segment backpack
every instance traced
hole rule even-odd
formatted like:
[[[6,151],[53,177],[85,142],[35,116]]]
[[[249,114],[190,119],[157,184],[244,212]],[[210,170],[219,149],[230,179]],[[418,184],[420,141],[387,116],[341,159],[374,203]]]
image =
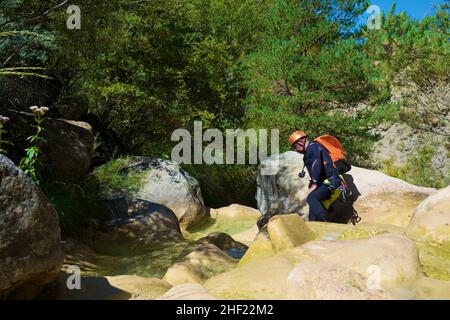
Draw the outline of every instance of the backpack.
[[[333,166],[338,170],[341,175],[349,171],[350,171],[351,167],[350,163],[346,159],[345,151],[342,146],[341,142],[336,138],[330,135],[323,135],[313,140],[314,141],[322,145],[328,152],[333,162]]]

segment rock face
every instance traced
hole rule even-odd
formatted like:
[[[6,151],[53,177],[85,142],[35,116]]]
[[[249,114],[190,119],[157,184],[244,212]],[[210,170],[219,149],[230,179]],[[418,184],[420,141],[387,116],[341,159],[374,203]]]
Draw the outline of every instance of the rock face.
[[[303,164],[303,156],[293,151],[289,151],[284,153],[271,156],[261,163],[257,180],[257,191],[256,196],[258,208],[263,215],[274,211],[282,213],[297,213],[303,216],[307,216],[308,210],[308,206],[306,202],[306,198],[309,178],[299,178],[298,173],[302,170]],[[272,172],[277,174],[269,175],[262,175],[261,172]]]
[[[427,196],[432,193],[434,189],[415,186],[377,171],[360,168],[353,166],[351,171],[346,174],[345,178],[353,194],[344,205],[337,203],[333,208],[335,215],[329,217],[329,221],[340,222],[364,222],[390,224],[404,227],[408,225],[415,207]],[[260,171],[278,167],[277,173],[273,175],[265,175],[259,174],[257,180],[258,187],[256,196],[259,210],[264,214],[298,213],[306,219],[308,210],[306,201],[309,177],[307,173],[305,178],[299,178],[298,174],[303,168],[303,155],[290,151],[279,155],[275,155],[262,162]]]
[[[179,226],[177,217],[173,211],[162,205],[142,200],[137,200],[131,201],[125,198],[118,198],[108,202],[116,218],[112,220],[105,222],[101,229],[97,232],[97,246],[109,247],[112,244],[128,246],[130,251],[142,249],[145,251],[150,247],[158,243],[165,243],[171,241],[179,241],[184,240]]]
[[[107,199],[114,199],[118,197],[124,197],[131,200],[140,199],[164,205],[174,211],[182,228],[187,228],[198,223],[205,217],[205,208],[199,184],[197,180],[188,173],[181,169],[177,163],[172,161],[143,157],[133,157],[126,160],[128,165],[118,173],[125,179],[130,174],[139,174],[141,178],[140,185],[134,186],[136,190],[117,190],[109,192],[106,196]]]
[[[20,170],[6,156],[0,155],[0,258],[0,297],[9,296],[13,298],[31,298],[38,293],[41,287],[50,282],[58,275],[63,259],[60,244],[60,231],[57,211],[49,203],[42,191]]]
[[[45,118],[43,125],[45,129],[43,136],[47,142],[42,149],[42,162],[44,174],[55,181],[76,182],[82,179],[89,171],[90,165],[92,158],[94,137],[91,126],[87,123],[83,122],[49,118]],[[8,124],[8,139],[14,143],[13,150],[7,154],[12,154],[12,158],[17,163],[22,155],[24,146],[30,145],[25,139],[35,132],[33,127],[34,123],[34,117],[32,114],[8,110],[5,114],[11,118]]]
[[[401,169],[410,162],[415,153],[423,152],[419,147],[425,147],[430,148],[430,167],[442,175],[444,179],[449,177],[448,169],[450,166],[450,159],[447,155],[446,137],[440,135],[422,130],[416,130],[406,124],[394,124],[385,131],[381,131],[382,139],[375,143],[371,157],[376,165],[381,168],[388,171]]]
[[[425,199],[417,208],[414,212],[412,219],[408,227],[408,231],[421,237],[432,241],[443,242],[450,242],[450,186],[437,191]]]

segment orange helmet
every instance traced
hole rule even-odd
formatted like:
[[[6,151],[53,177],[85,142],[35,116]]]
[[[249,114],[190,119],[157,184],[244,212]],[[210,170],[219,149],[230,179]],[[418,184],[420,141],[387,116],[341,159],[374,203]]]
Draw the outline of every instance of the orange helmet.
[[[302,138],[307,137],[307,135],[306,133],[302,131],[296,130],[291,134],[289,138],[289,142],[291,146],[297,141]]]

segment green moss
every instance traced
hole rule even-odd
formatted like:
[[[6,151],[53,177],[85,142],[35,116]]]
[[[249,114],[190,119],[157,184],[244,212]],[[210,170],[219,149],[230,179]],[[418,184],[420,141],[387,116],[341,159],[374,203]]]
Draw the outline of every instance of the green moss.
[[[126,170],[131,158],[117,158],[119,159],[114,159],[98,168],[93,172],[94,175],[100,184],[101,188],[101,194],[105,196],[110,192],[137,191],[142,184],[146,172],[138,172]]]
[[[420,239],[415,239],[416,244],[419,251],[419,256],[423,271],[426,276],[432,278],[443,280],[450,281],[450,241],[438,243],[438,242],[427,241]]]
[[[221,232],[226,233],[232,236],[239,233],[243,232],[249,229],[255,225],[257,219],[243,219],[235,220],[237,219],[215,218],[209,217],[205,219],[199,224],[188,230],[184,233],[185,238],[195,240],[199,239],[206,236],[211,233],[216,232]]]
[[[392,232],[402,233],[402,229],[399,227],[387,225],[366,224],[368,225],[353,226],[351,229],[344,232],[339,236],[338,240],[344,240],[363,239],[372,238],[384,234]]]

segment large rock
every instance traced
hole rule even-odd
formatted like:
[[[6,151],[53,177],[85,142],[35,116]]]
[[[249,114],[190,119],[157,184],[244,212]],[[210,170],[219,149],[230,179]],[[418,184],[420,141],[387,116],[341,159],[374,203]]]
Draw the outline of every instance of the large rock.
[[[236,220],[257,220],[261,215],[260,211],[254,208],[249,207],[238,204],[231,204],[229,206],[210,210],[210,216],[213,218],[231,219]]]
[[[353,195],[349,198],[345,204],[337,203],[334,207],[334,215],[329,217],[330,221],[352,223],[362,222],[388,224],[400,226],[407,226],[415,208],[425,197],[432,193],[434,189],[415,186],[377,171],[365,169],[353,166],[351,170],[345,176]],[[303,156],[295,152],[290,151],[285,153],[272,156],[261,163],[260,170],[257,180],[258,187],[256,196],[259,210],[262,214],[295,213],[302,215],[306,220],[308,208],[307,201],[309,175],[302,179],[298,175],[303,166]],[[261,172],[270,170],[278,168],[275,175],[262,175]]]
[[[294,249],[288,253],[292,256],[297,256],[299,260],[308,260],[314,262],[323,262],[334,265],[346,267],[354,271],[367,276],[375,273],[379,271],[380,280],[382,286],[391,287],[411,284],[417,280],[422,274],[421,268],[415,243],[411,240],[401,235],[392,233],[378,236],[370,239],[330,241],[313,241]]]
[[[301,246],[271,257],[255,259],[224,273],[211,278],[204,283],[204,287],[215,296],[226,299],[380,299],[388,299],[392,297],[390,293],[392,289],[407,287],[415,283],[422,275],[414,242],[400,235],[394,234],[387,234],[370,239],[356,240],[322,241],[309,242]]]
[[[254,260],[269,257],[274,256],[276,253],[273,248],[272,244],[270,240],[261,238],[254,241],[250,244],[249,248],[245,254],[239,261],[238,265],[241,266],[246,264]]]
[[[223,299],[248,299],[252,300],[256,299],[260,300],[273,299],[285,299],[287,290],[287,280],[290,273],[295,266],[295,261],[287,257],[273,256],[275,257],[263,258],[252,261],[226,272],[211,278],[204,283],[204,288],[213,295]]]
[[[93,153],[94,136],[90,125],[84,122],[50,118],[46,118],[42,124],[45,129],[43,136],[46,142],[42,148],[42,157],[40,162],[42,166],[43,174],[49,179],[54,181],[77,182],[85,177],[89,171]],[[35,133],[34,124],[34,115],[27,113],[8,110],[5,115],[10,116],[10,121],[8,121],[8,138],[14,145],[8,154],[11,154],[12,159],[17,163],[24,154],[24,146],[28,146],[27,137]]]
[[[167,207],[174,211],[182,228],[187,228],[200,222],[205,216],[205,208],[199,184],[197,180],[188,173],[181,169],[177,163],[172,161],[145,157],[133,157],[122,160],[126,163],[118,172],[113,173],[121,176],[122,180],[130,176],[139,176],[139,181],[130,188],[126,187],[117,189],[111,188],[107,185],[105,186],[104,195],[107,200],[124,197],[133,201],[139,199],[157,203]]]
[[[428,197],[418,206],[414,212],[413,217],[408,227],[409,232],[432,241],[442,242],[446,242],[450,243],[450,186],[437,191]]]
[[[185,256],[183,260],[170,267],[165,274],[164,279],[173,285],[177,285],[185,283],[202,283],[207,279],[211,277],[224,272],[232,268],[236,265],[237,261],[213,244],[208,243],[206,244],[202,244],[197,248]]]
[[[214,232],[205,237],[202,238],[196,241],[202,244],[211,244],[217,246],[221,250],[226,252],[233,257],[237,258],[241,258],[243,254],[248,250],[248,246],[244,244],[234,240],[231,236],[225,233],[219,232]]]
[[[0,298],[8,295],[13,298],[31,298],[38,293],[41,287],[50,282],[58,275],[63,259],[60,244],[60,232],[58,214],[42,192],[24,173],[15,166],[11,160],[0,154],[0,284]]]
[[[119,276],[110,276],[106,277],[111,286],[115,287],[131,294],[130,300],[153,300],[161,296],[171,289],[172,287],[170,284],[163,280],[155,278],[151,278],[132,275],[123,275]]]
[[[290,151],[281,154],[277,154],[270,157],[262,162],[259,169],[259,174],[257,178],[257,189],[256,198],[259,211],[264,215],[272,212],[287,213],[297,213],[306,217],[308,212],[308,206],[306,202],[306,198],[308,187],[308,178],[299,178],[298,173],[302,170],[303,164],[303,156],[295,152]],[[275,174],[269,175],[262,175],[261,172],[270,172]]]
[[[303,219],[302,220],[298,214],[291,214],[289,215],[279,215],[272,218],[268,224],[268,233],[273,247],[276,252],[280,252],[285,250],[294,248],[314,239],[315,237],[314,233],[307,227]]]
[[[372,287],[365,276],[355,271],[345,267],[322,262],[320,263],[311,263],[306,261],[297,265],[289,275],[288,279],[287,292],[286,298],[290,299],[313,300],[369,300],[392,299],[393,297],[388,293],[375,285]]]
[[[116,246],[123,246],[128,247],[128,252],[132,252],[134,249],[147,251],[147,248],[154,246],[155,244],[180,241],[184,240],[179,226],[177,217],[173,211],[162,205],[142,200],[131,201],[124,198],[119,198],[109,203],[114,210],[115,219],[106,221],[98,231],[96,235],[96,247],[99,248],[103,245],[107,249],[113,242]]]

